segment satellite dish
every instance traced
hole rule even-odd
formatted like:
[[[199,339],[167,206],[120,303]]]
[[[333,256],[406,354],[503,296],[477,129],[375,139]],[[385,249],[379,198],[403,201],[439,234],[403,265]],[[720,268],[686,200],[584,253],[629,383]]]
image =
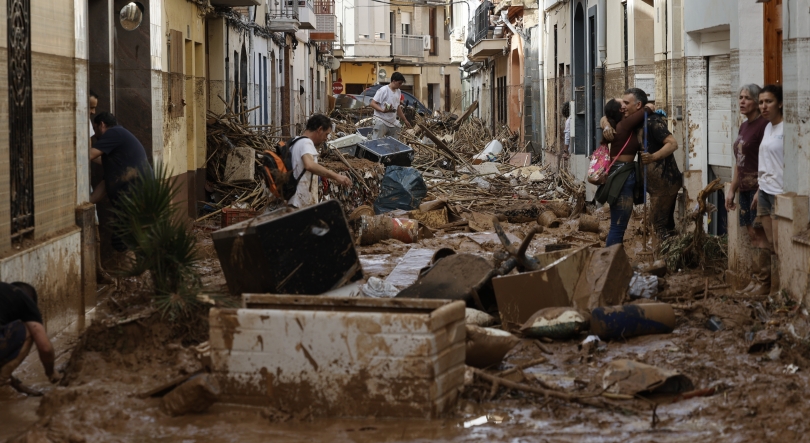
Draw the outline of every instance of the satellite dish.
[[[339,59],[333,58],[332,58],[330,62],[330,69],[334,71],[334,70],[338,70],[341,64]]]
[[[378,78],[382,81],[386,79],[387,77],[387,73],[385,69],[384,68],[380,68],[378,71]]]

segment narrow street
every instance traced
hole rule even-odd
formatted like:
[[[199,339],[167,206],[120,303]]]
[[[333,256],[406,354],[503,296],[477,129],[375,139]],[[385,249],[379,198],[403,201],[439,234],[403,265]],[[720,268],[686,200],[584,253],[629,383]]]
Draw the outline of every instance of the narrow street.
[[[541,0],[456,0],[441,2],[362,0],[115,0],[0,0],[0,17],[9,37],[0,43],[7,93],[0,104],[0,240],[0,442],[75,443],[116,442],[464,442],[779,442],[808,441],[803,399],[810,394],[810,179],[810,142],[806,45],[810,32],[801,20],[810,0]]]

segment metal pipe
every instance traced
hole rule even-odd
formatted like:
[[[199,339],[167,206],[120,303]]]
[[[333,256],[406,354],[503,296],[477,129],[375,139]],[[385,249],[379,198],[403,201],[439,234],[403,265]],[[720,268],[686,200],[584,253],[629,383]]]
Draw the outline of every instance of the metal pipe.
[[[597,45],[599,56],[600,64],[603,69],[605,68],[606,54],[606,0],[598,0],[597,13],[597,26],[598,30],[597,41]]]
[[[545,93],[545,79],[544,56],[546,26],[548,14],[546,12],[543,16],[543,22],[538,31],[539,37],[538,47],[539,55],[539,86],[537,90],[539,94],[540,112],[540,141],[541,165],[544,161],[543,157],[545,152],[546,134],[546,123],[545,108],[546,104]]]

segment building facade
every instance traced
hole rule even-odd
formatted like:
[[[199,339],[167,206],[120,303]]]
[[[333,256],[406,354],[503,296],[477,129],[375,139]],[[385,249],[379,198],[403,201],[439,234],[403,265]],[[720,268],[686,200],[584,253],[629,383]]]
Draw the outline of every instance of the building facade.
[[[359,0],[352,3],[340,0],[336,4],[336,13],[339,24],[340,40],[338,48],[343,55],[340,66],[333,75],[333,81],[341,86],[334,93],[360,94],[368,87],[377,83],[390,81],[390,75],[394,72],[401,72],[407,78],[402,90],[410,93],[431,110],[441,112],[452,112],[459,115],[463,112],[461,84],[458,69],[461,62],[459,57],[453,58],[452,47],[452,8],[440,3],[416,4],[412,2],[398,2],[382,3],[371,0]]]
[[[738,92],[743,84],[780,84],[784,87],[785,147],[785,194],[777,197],[779,240],[778,287],[802,302],[810,289],[810,249],[808,209],[810,155],[807,151],[807,106],[801,106],[810,87],[810,78],[802,75],[810,65],[804,43],[810,30],[795,11],[810,11],[808,0],[708,0],[628,0],[624,1],[588,0],[546,0],[543,54],[546,98],[545,132],[546,161],[557,167],[556,154],[562,150],[564,119],[559,113],[563,103],[570,102],[572,113],[571,137],[575,153],[569,167],[576,177],[584,181],[590,155],[599,144],[599,122],[605,101],[619,96],[629,86],[644,89],[656,106],[666,112],[670,130],[680,146],[674,155],[684,175],[684,190],[678,212],[682,214],[692,206],[699,191],[715,178],[730,182],[734,162],[732,146],[744,117],[739,113]],[[725,213],[723,191],[708,198],[718,210],[704,221],[710,233],[729,236],[729,280],[735,287],[747,285],[752,269],[750,243],[744,230],[738,228],[738,213]],[[589,197],[595,188],[588,184]]]
[[[541,80],[540,48],[542,43],[541,24],[543,17],[539,13],[538,4],[519,0],[503,0],[496,3],[485,1],[479,4],[474,10],[466,32],[467,59],[462,65],[464,80],[469,83],[469,101],[479,101],[477,115],[492,124],[493,133],[500,124],[506,126],[513,132],[519,134],[521,142],[529,143],[529,149],[539,156],[542,144],[541,103],[544,93]]]
[[[3,0],[0,4],[0,29],[5,38],[0,39],[0,62],[8,75],[0,76],[0,89],[7,92],[0,97],[0,279],[5,282],[22,281],[35,285],[40,295],[39,304],[48,332],[58,331],[84,318],[85,302],[93,303],[95,276],[83,275],[83,251],[88,253],[83,222],[85,214],[92,214],[92,206],[86,205],[89,195],[88,181],[87,108],[88,43],[86,36],[87,12],[85,5],[73,1],[33,2],[26,0]]]

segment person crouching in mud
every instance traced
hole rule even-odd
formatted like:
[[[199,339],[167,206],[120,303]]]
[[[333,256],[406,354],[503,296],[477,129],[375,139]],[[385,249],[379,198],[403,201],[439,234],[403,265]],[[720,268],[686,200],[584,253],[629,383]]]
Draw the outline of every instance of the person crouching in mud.
[[[596,201],[609,204],[611,217],[610,229],[606,241],[606,247],[622,243],[633,209],[634,203],[642,203],[642,191],[637,188],[641,178],[639,165],[634,161],[636,154],[642,150],[638,139],[635,135],[635,129],[644,119],[644,112],[636,112],[626,117],[623,115],[622,104],[615,99],[611,99],[604,108],[603,127],[603,143],[607,143],[612,139],[610,146],[610,154],[613,164],[610,169],[605,183],[597,190]],[[655,111],[651,104],[642,107],[648,114]]]
[[[0,386],[9,384],[19,391],[30,394],[39,394],[23,386],[12,374],[25,359],[31,350],[32,345],[36,345],[46,375],[52,383],[57,383],[61,377],[54,369],[55,352],[43,324],[42,316],[37,305],[37,292],[31,285],[20,282],[15,282],[10,284],[0,282]]]

